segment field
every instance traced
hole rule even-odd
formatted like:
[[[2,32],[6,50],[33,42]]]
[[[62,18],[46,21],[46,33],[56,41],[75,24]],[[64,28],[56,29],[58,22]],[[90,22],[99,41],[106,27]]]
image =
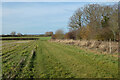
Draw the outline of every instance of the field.
[[[12,41],[3,41],[2,44],[2,55],[0,52],[0,59],[2,56],[2,73],[3,78],[117,78],[118,76],[118,58],[113,56],[109,54],[97,54],[86,50],[80,49],[80,47],[58,43],[53,42],[49,42],[50,37],[42,37],[38,40],[33,40],[23,41],[25,40],[19,41],[10,40]]]

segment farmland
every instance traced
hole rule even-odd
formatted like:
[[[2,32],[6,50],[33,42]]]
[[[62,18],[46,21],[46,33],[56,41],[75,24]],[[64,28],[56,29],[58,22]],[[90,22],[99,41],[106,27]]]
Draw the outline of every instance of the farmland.
[[[49,37],[42,37],[38,40],[22,40],[16,41],[18,40],[4,41],[2,43],[2,55],[0,52],[0,58],[2,58],[2,74],[3,78],[117,78],[118,76],[118,58],[113,56],[109,54],[97,54],[93,52],[82,49],[80,49],[80,47],[72,45],[68,45],[60,43],[53,42],[47,41],[51,38]]]

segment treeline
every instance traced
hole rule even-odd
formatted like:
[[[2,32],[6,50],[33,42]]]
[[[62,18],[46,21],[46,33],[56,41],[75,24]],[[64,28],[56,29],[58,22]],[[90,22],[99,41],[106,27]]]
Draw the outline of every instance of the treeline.
[[[44,34],[38,35],[28,35],[24,34],[26,35],[0,35],[0,37],[45,37],[45,35]]]
[[[55,35],[52,36],[53,39],[58,39],[56,38],[61,39],[85,39],[89,40],[93,39],[98,40],[110,40],[108,39],[114,40],[118,40],[119,33],[118,24],[118,4],[112,5],[104,5],[94,4],[90,4],[88,5],[87,5],[82,8],[77,9],[74,13],[70,18],[69,25],[68,23],[69,31],[69,32],[65,34],[64,34],[62,30],[60,30],[56,31]]]
[[[52,36],[53,32],[47,32],[44,34],[35,35],[34,33],[33,35],[31,34],[32,35],[28,34],[17,33],[14,31],[9,34],[5,35],[4,34],[2,35],[0,35],[0,37],[47,37]]]
[[[0,40],[38,40],[40,38],[0,38]]]

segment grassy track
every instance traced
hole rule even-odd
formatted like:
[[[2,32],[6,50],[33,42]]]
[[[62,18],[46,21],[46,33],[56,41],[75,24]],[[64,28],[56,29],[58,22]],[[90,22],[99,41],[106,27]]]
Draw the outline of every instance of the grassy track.
[[[28,45],[28,43],[26,43],[28,47],[23,51],[22,52],[18,51],[17,53],[11,52],[12,53],[10,57],[15,56],[17,57],[10,60],[14,61],[13,62],[18,59],[19,60],[14,62],[22,63],[20,59],[23,59],[22,65],[21,66],[19,65],[17,69],[18,72],[17,73],[13,73],[16,77],[27,78],[117,78],[118,76],[118,58],[107,54],[97,54],[83,50],[79,49],[79,47],[68,45],[52,42],[46,41],[51,38],[47,38],[43,37],[45,38],[40,38],[40,40],[38,40],[34,41],[31,45]],[[11,70],[12,67],[7,66],[9,67],[5,68],[5,66],[3,69]],[[22,49],[21,45],[25,45],[25,43],[23,44],[18,44],[20,45],[20,49]],[[3,70],[5,74],[7,70]],[[6,53],[4,56],[7,55]],[[9,63],[10,61],[6,62]],[[24,59],[22,58],[25,58],[25,61]],[[32,54],[31,52],[32,50]],[[24,56],[23,54],[24,52]]]
[[[37,43],[39,43],[39,46],[37,52],[37,56],[35,62],[35,68],[36,70],[35,77],[58,77],[56,78],[63,77],[68,77],[83,78],[87,77],[87,78],[91,77],[95,77],[99,78],[104,77],[108,78],[117,77],[118,65],[118,63],[117,58],[113,57],[110,55],[101,54],[101,55],[93,53],[89,53],[85,51],[79,49],[79,48],[72,46],[66,45],[55,43],[53,43],[45,41],[41,41]]]

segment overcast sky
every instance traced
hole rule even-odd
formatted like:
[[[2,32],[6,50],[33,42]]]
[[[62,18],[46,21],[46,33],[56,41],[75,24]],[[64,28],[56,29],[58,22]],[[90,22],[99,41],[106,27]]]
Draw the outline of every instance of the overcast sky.
[[[19,32],[23,34],[43,34],[48,31],[52,31],[54,32],[58,29],[63,29],[66,33],[69,29],[68,28],[69,17],[73,15],[74,11],[81,7],[82,7],[87,4],[93,4],[90,2],[3,2],[2,7],[2,13],[3,11],[2,20],[2,33],[4,34],[8,34],[13,31]],[[111,3],[106,2],[102,3],[98,3],[101,4],[106,4],[104,5],[114,4],[113,2]]]

